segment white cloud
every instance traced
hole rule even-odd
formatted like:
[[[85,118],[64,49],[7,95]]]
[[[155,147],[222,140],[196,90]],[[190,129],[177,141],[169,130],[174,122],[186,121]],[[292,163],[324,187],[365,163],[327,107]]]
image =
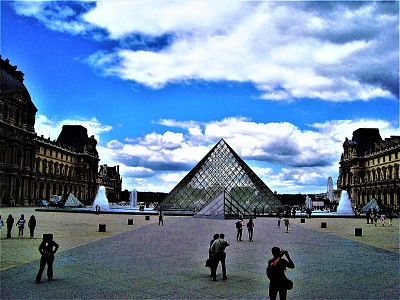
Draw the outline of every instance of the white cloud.
[[[95,118],[89,119],[78,117],[75,119],[69,119],[58,121],[55,119],[49,119],[43,115],[37,115],[35,122],[35,130],[38,135],[42,135],[46,138],[50,137],[51,140],[56,140],[61,132],[63,125],[81,125],[85,127],[88,131],[89,136],[93,135],[99,143],[100,137],[102,133],[108,132],[113,128],[108,125],[103,125]]]
[[[154,132],[141,137],[128,138],[124,141],[112,140],[106,143],[99,143],[97,148],[101,159],[100,164],[119,165],[124,188],[145,191],[169,192],[208,152],[222,137],[272,190],[281,193],[312,193],[325,191],[327,177],[332,176],[336,181],[338,173],[338,164],[342,150],[342,144],[347,136],[351,140],[353,131],[359,128],[379,128],[382,138],[400,134],[399,130],[386,121],[377,119],[338,120],[309,124],[309,130],[302,129],[288,122],[276,123],[257,123],[243,117],[233,117],[215,121],[206,122],[161,120],[157,124],[164,124],[169,130],[162,134]],[[36,121],[37,132],[50,133],[55,140],[61,130],[63,124],[76,124],[76,120],[53,121],[40,114]],[[95,118],[83,120],[77,122],[87,128],[90,134],[94,134],[99,141],[102,134],[111,130],[110,126],[103,125]],[[173,132],[171,128],[181,128],[184,132]]]
[[[97,51],[87,58],[87,63],[107,75],[117,76],[127,80],[131,80],[153,88],[161,88],[170,83],[195,80],[249,82],[259,89],[261,99],[278,101],[300,98],[317,98],[328,101],[342,101],[367,100],[378,97],[398,97],[399,22],[398,11],[398,2],[386,3],[368,1],[353,3],[328,1],[324,2],[228,1],[142,1],[107,0],[92,2],[16,2],[14,6],[18,14],[34,17],[51,29],[76,34],[91,35],[97,39],[102,35],[119,42],[119,47]],[[135,49],[135,43],[127,43],[127,39],[140,40],[140,47]],[[146,40],[150,35],[152,43],[146,44]]]

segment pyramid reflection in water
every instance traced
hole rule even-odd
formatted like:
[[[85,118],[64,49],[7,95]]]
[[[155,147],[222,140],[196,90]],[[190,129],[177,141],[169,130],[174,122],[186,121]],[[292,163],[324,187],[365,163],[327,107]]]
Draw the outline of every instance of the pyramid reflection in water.
[[[267,213],[284,207],[276,196],[266,185],[235,152],[222,138],[214,147],[177,185],[159,205],[159,209],[167,211],[193,211],[199,216],[218,218],[228,218],[237,217],[240,212],[245,216],[254,216],[254,211]]]

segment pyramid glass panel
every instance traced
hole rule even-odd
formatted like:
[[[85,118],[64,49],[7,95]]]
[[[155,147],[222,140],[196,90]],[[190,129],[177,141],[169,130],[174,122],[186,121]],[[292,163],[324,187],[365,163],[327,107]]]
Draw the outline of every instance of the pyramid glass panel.
[[[254,216],[256,212],[266,212],[275,211],[284,207],[276,196],[265,184],[235,152],[222,138],[214,147],[177,185],[159,205],[159,209],[167,211],[190,211],[202,216],[225,218],[236,217],[240,212],[245,216]]]

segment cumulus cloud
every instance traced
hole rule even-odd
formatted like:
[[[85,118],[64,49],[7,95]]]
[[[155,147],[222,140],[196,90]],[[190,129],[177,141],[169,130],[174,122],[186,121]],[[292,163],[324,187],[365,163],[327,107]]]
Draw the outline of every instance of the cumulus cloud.
[[[315,98],[327,101],[350,101],[386,97],[399,98],[399,35],[398,2],[363,2],[321,1],[317,2],[239,1],[204,1],[139,1],[105,0],[92,3],[84,2],[24,2],[15,4],[17,13],[36,18],[51,29],[70,33],[106,37],[120,43],[119,47],[97,51],[87,58],[86,63],[104,74],[134,81],[149,87],[158,89],[175,82],[189,82],[193,80],[249,82],[259,89],[261,99],[277,101],[304,98]]]
[[[112,126],[106,125],[101,124],[100,121],[95,118],[88,119],[80,117],[76,117],[76,119],[67,119],[59,121],[55,119],[50,119],[43,115],[37,115],[35,121],[35,130],[38,135],[42,135],[46,138],[50,138],[52,140],[56,140],[61,132],[63,125],[81,125],[85,127],[88,131],[89,136],[93,135],[99,143],[100,141],[100,137],[102,133],[109,132],[112,128]]]
[[[338,120],[309,124],[307,129],[302,129],[288,122],[276,123],[258,123],[243,117],[231,117],[216,121],[205,122],[185,121],[179,121],[168,119],[159,120],[158,124],[162,124],[168,128],[163,134],[154,132],[143,137],[135,137],[122,142],[114,141],[108,143],[100,153],[104,152],[113,162],[128,166],[134,170],[146,170],[145,173],[134,176],[134,172],[127,173],[128,178],[134,178],[139,186],[148,187],[155,184],[158,188],[155,190],[167,192],[185,176],[208,152],[220,139],[224,139],[268,185],[272,190],[276,190],[280,193],[317,192],[323,192],[326,187],[326,181],[329,176],[337,179],[340,156],[342,152],[342,145],[346,137],[351,138],[354,130],[365,127],[379,128],[383,138],[399,133],[388,121],[367,119],[351,120]],[[171,128],[179,128],[184,132],[173,132]],[[192,127],[198,129],[193,135]]]

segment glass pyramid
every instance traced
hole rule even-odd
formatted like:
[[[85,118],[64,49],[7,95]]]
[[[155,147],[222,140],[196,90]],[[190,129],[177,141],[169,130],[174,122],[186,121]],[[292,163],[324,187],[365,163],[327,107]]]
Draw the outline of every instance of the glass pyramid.
[[[159,205],[159,209],[166,211],[189,211],[194,213],[199,216],[218,218],[235,218],[241,213],[245,216],[254,216],[255,212],[260,213],[265,213],[277,210],[284,207],[277,197],[266,185],[235,152],[222,138],[197,165],[179,182]]]

